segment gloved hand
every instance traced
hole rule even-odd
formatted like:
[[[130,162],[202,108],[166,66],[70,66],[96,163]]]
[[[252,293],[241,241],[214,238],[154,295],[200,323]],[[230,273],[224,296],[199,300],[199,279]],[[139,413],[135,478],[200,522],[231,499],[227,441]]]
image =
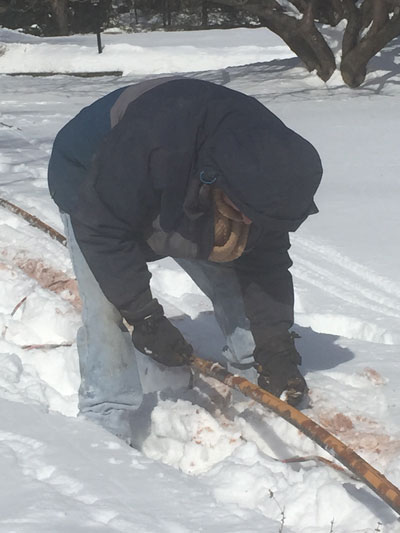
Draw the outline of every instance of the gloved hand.
[[[307,392],[308,388],[304,379],[298,368],[301,363],[301,357],[295,348],[294,339],[299,336],[294,333],[285,332],[275,336],[264,338],[261,344],[257,345],[253,355],[256,362],[256,368],[259,373],[258,383],[260,387],[266,390],[279,398],[286,391],[286,401],[292,405],[296,405],[300,402]]]
[[[164,315],[159,316],[150,316],[134,325],[132,336],[132,340],[135,347],[141,352],[149,356],[158,362],[167,366],[181,366],[189,363],[190,357],[193,352],[192,346],[188,344],[178,329],[174,327],[171,323]]]

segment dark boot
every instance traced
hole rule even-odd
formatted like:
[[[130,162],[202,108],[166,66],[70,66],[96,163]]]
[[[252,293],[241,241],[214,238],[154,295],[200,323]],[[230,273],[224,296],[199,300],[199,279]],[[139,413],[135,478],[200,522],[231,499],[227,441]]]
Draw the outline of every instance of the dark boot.
[[[259,373],[258,382],[259,386],[279,398],[285,392],[287,402],[292,405],[297,405],[304,397],[308,389],[304,378],[297,367],[301,364],[301,357],[297,351],[294,344],[294,339],[297,335],[293,333],[288,333],[273,338],[260,349],[257,348],[254,353],[254,357],[256,361],[256,367]]]

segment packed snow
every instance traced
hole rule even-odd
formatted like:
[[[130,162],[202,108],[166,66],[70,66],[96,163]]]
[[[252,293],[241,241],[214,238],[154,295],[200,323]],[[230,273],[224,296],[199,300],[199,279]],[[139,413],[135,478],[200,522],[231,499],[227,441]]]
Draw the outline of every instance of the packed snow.
[[[114,89],[150,76],[178,72],[215,82],[254,96],[318,148],[326,171],[316,199],[321,214],[310,218],[291,239],[296,300],[295,313],[304,370],[310,389],[310,403],[303,411],[355,450],[396,485],[400,487],[400,257],[397,232],[400,223],[399,140],[400,71],[395,59],[400,49],[400,40],[394,41],[372,61],[366,83],[356,91],[345,87],[337,74],[326,84],[307,71],[277,37],[264,29],[103,35],[104,52],[99,56],[94,36],[39,38],[0,28],[0,197],[16,204],[62,232],[58,211],[47,191],[46,170],[54,134],[81,108]],[[399,517],[368,488],[345,471],[335,470],[315,457],[332,458],[282,419],[223,385],[183,369],[168,371],[142,356],[140,365],[146,396],[137,416],[137,450],[93,424],[76,417],[79,368],[74,335],[80,323],[79,305],[67,248],[5,208],[0,207],[0,531],[5,533],[70,532],[206,533],[292,533],[400,533]],[[153,292],[202,358],[218,360],[225,342],[213,317],[210,302],[171,258],[151,265]],[[64,74],[122,71],[123,76],[79,77]],[[6,75],[30,72],[54,74],[44,77]],[[312,457],[307,462],[282,462],[295,456]]]

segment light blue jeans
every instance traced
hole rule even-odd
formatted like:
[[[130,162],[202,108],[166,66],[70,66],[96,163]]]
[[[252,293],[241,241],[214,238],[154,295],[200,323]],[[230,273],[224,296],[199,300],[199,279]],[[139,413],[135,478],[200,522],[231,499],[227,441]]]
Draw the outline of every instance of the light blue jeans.
[[[130,335],[123,323],[123,318],[117,309],[108,301],[86,262],[75,238],[69,215],[62,212],[61,216],[64,226],[73,267],[77,280],[82,303],[82,325],[77,334],[77,344],[81,377],[81,383],[79,391],[79,414],[101,425],[114,434],[129,442],[132,432],[132,415],[142,403],[143,393],[137,359]],[[244,311],[243,302],[238,281],[231,265],[227,263],[221,264],[204,261],[180,259],[176,261],[210,299],[213,304],[216,319],[226,339],[226,345],[223,354],[231,371],[246,374],[246,369],[252,367],[254,343]]]

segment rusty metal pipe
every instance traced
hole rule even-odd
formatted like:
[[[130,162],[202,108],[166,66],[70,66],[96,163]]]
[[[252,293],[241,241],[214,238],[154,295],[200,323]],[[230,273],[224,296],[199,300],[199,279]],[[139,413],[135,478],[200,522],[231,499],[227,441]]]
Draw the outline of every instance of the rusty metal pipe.
[[[191,363],[191,367],[206,375],[214,378],[228,386],[239,391],[248,397],[268,408],[294,426],[311,439],[356,475],[358,479],[362,480],[400,516],[400,490],[388,480],[385,476],[375,469],[350,448],[300,411],[244,378],[230,373],[217,363],[210,362],[194,355]]]

